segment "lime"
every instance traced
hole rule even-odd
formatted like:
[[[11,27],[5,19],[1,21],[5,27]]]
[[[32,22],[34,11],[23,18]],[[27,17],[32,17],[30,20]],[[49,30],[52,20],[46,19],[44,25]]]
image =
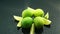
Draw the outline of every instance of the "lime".
[[[23,22],[21,22],[23,18],[21,18],[17,25],[17,27],[21,27],[21,23]]]
[[[24,17],[26,18],[22,19],[22,24],[21,22],[22,28],[30,28],[33,22],[33,19],[30,17]]]
[[[34,21],[35,27],[39,28],[43,27],[44,23],[43,18],[41,17],[37,17],[33,19],[35,20]]]
[[[34,9],[33,9],[29,7],[22,12],[22,17],[31,17],[33,14]]]
[[[34,12],[34,16],[44,16],[44,11],[41,9],[36,9]]]
[[[13,15],[15,16],[13,16],[15,20],[19,21],[23,18],[22,17],[18,16]]]
[[[49,18],[49,13],[47,12],[45,16],[43,17],[47,19]]]
[[[44,21],[44,25],[50,25],[51,23],[51,21],[47,19],[43,19]]]
[[[33,23],[30,30],[30,34],[34,34],[35,29],[34,28],[34,23]]]

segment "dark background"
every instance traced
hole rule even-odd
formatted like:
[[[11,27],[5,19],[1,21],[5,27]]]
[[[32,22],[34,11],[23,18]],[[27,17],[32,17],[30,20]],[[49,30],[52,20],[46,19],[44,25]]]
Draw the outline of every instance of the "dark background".
[[[45,27],[44,25],[43,30],[42,32],[38,31],[39,30],[38,28],[37,32],[34,33],[37,34],[60,34],[60,1],[58,0],[0,0],[0,34],[26,34],[30,33],[26,30],[22,29],[17,30],[17,25],[16,27],[17,24],[13,18],[13,15],[21,16],[22,11],[28,7],[28,6],[34,9],[39,8],[43,9],[45,13],[49,12],[50,16],[50,20],[52,21],[52,25],[51,23],[50,27]],[[23,32],[24,31],[26,32]]]

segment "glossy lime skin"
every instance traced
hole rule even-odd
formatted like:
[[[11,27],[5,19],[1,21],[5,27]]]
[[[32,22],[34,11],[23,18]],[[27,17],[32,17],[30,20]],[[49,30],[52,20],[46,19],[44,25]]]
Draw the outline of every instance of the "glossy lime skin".
[[[38,16],[42,16],[40,17],[44,16],[44,11],[41,9],[36,9],[34,12],[34,16],[37,17]]]
[[[30,17],[25,17],[22,21],[21,26],[22,24],[22,28],[30,28],[33,22],[33,19]]]
[[[33,15],[33,9],[29,8],[25,9],[22,13],[22,17],[32,17]]]
[[[35,17],[34,20],[34,24],[36,28],[40,28],[43,27],[44,23],[43,18],[41,17]]]

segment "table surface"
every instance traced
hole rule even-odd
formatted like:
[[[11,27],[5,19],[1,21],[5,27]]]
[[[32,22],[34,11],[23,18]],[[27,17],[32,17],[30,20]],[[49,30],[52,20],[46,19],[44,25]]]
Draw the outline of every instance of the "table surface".
[[[4,0],[0,0],[0,34],[29,34],[29,29],[19,29],[18,31],[16,24],[17,26],[17,22],[14,20],[13,15],[21,16],[23,10],[27,8],[28,6],[34,9],[39,8],[43,9],[46,15],[47,12],[49,12],[50,18],[48,18],[52,21],[52,25],[51,23],[50,27],[48,27],[44,26],[43,29],[36,29],[35,34],[60,34],[60,1],[58,0],[22,0],[16,1],[18,0],[11,0],[13,1],[9,0],[11,1]]]

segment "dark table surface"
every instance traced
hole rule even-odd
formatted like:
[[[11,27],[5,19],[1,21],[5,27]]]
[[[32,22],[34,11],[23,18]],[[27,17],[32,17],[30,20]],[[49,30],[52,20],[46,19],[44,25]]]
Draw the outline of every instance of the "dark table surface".
[[[60,34],[60,1],[58,0],[18,0],[20,1],[16,0],[7,0],[9,1],[5,0],[0,0],[0,34],[29,34],[28,30],[24,29],[21,29],[17,30],[17,25],[16,27],[17,24],[13,17],[13,15],[21,16],[22,11],[28,7],[28,6],[35,9],[38,8],[39,8],[43,9],[45,13],[48,12],[49,12],[50,16],[50,20],[52,21],[52,25],[51,23],[50,27],[46,27],[46,26],[43,27],[43,31],[41,33],[38,28],[38,31],[36,28],[37,32],[36,30],[35,34]]]

